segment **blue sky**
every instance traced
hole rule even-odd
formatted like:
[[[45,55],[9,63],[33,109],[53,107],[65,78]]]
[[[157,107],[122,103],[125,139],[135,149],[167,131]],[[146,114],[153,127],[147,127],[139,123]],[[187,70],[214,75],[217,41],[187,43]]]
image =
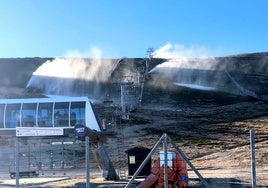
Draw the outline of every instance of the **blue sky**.
[[[167,51],[180,56],[223,56],[243,53],[262,52],[267,52],[268,46],[268,1],[263,0],[141,0],[0,0],[0,57],[57,57],[72,56],[114,58],[127,57],[146,57],[147,48],[152,47],[155,51],[166,47]]]

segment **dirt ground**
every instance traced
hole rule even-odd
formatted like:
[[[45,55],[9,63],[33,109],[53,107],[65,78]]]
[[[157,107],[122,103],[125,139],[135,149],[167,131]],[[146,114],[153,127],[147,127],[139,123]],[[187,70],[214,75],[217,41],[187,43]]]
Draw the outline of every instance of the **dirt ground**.
[[[164,132],[178,145],[193,165],[195,166],[211,187],[251,187],[251,165],[250,142],[250,130],[255,130],[255,146],[257,177],[257,187],[268,187],[268,103],[263,101],[253,100],[240,100],[227,98],[220,98],[221,100],[209,97],[205,98],[183,97],[176,101],[172,101],[170,98],[165,101],[165,96],[159,94],[158,98],[153,96],[152,97],[155,101],[148,102],[138,109],[130,114],[130,121],[111,121],[113,126],[109,129],[113,132],[113,136],[106,135],[106,141],[105,146],[116,168],[119,162],[124,164],[127,169],[127,157],[117,160],[118,156],[116,153],[123,152],[137,146],[152,148]],[[37,178],[24,178],[20,179],[20,187],[65,187],[80,188],[85,187],[85,174],[84,169],[75,169],[63,175],[41,175]],[[95,175],[92,173],[90,188],[101,187],[123,187],[127,184],[128,180],[114,181],[103,180],[100,175]],[[202,187],[201,183],[195,173],[189,167],[189,187]],[[7,176],[1,176],[0,183],[0,187],[14,187],[16,182]],[[112,107],[97,107],[96,109],[101,118],[108,115],[104,112],[110,112],[117,111]],[[123,138],[123,143],[122,147],[118,145],[118,137]],[[4,90],[0,90],[0,94],[4,96]]]
[[[217,187],[221,188],[236,187],[238,188],[251,187],[250,169],[239,169],[200,169],[199,171],[211,188],[212,187]],[[67,188],[81,188],[86,187],[86,181],[85,174],[81,173],[81,169],[77,175],[76,171],[70,172],[63,176],[41,176],[37,178],[20,178],[19,183],[20,187],[26,187],[24,188],[33,187],[37,187],[56,188],[60,187]],[[127,179],[116,181],[111,181],[96,177],[92,177],[89,184],[91,188],[108,188],[125,187],[129,181],[129,179]],[[257,168],[257,181],[258,187],[267,187],[267,179],[268,168]],[[195,188],[204,187],[197,176],[193,171],[189,169],[188,171],[189,179],[189,187]],[[0,180],[1,187],[5,188],[16,187],[16,180],[7,178]],[[144,179],[136,179],[130,187],[136,187],[134,186]]]
[[[250,142],[250,129],[255,131],[256,172],[257,187],[268,187],[268,103],[261,101],[243,101],[240,102],[218,105],[210,103],[202,104],[197,104],[193,106],[171,105],[161,106],[161,108],[155,108],[155,106],[147,105],[132,113],[131,121],[121,122],[120,126],[114,127],[116,134],[108,138],[105,145],[108,152],[111,156],[114,150],[118,150],[117,141],[119,135],[123,136],[123,146],[122,150],[125,151],[136,146],[152,148],[164,132],[166,133],[180,148],[211,187],[251,187],[251,165]],[[79,188],[86,187],[86,181],[84,169],[68,171],[65,175],[45,175],[38,178],[24,178],[20,179],[20,183],[21,187],[65,187]],[[90,188],[101,187],[124,187],[130,179],[111,181],[105,180],[99,175],[91,173]],[[193,170],[188,167],[189,181],[189,186],[194,188],[203,187],[198,177]],[[16,182],[8,177],[1,179],[0,183],[1,187],[14,187]],[[126,163],[126,157],[121,162]],[[116,168],[118,160],[114,164]],[[135,180],[136,183],[143,180]]]

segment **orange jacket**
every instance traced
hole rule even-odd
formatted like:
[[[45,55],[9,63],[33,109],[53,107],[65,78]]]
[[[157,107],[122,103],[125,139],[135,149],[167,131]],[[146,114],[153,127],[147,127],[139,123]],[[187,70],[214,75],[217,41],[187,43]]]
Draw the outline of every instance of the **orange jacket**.
[[[181,156],[177,151],[172,151],[176,154],[176,158],[172,160],[172,167],[168,167],[168,182],[169,188],[176,188],[174,187],[184,188],[188,187],[188,178],[187,167],[186,163]],[[151,173],[138,187],[139,188],[152,188],[150,187],[159,188],[163,188],[164,186],[164,166],[163,164],[160,168],[160,159],[158,158],[153,164],[152,166]]]

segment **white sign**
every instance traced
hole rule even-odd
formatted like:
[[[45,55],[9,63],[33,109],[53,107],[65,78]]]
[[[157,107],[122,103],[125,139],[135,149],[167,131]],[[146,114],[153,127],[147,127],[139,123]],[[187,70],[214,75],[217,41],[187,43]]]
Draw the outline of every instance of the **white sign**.
[[[64,128],[55,128],[49,127],[51,128],[43,127],[44,128],[38,127],[16,127],[16,135],[17,137],[34,136],[53,136],[62,135],[64,134],[63,129]]]
[[[176,155],[175,152],[168,151],[167,154],[167,166],[171,168],[172,168],[172,163],[173,161],[171,160],[176,159]],[[160,166],[164,165],[165,161],[164,151],[160,151]]]

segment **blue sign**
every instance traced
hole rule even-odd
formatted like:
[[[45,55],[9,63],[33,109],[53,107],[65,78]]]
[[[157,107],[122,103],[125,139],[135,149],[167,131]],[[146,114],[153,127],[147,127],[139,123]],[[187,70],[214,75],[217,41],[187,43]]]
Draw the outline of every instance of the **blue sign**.
[[[75,124],[75,132],[76,136],[78,136],[80,138],[84,138],[86,136],[87,132],[87,127],[85,127],[85,126],[81,124],[77,124],[76,126]]]

